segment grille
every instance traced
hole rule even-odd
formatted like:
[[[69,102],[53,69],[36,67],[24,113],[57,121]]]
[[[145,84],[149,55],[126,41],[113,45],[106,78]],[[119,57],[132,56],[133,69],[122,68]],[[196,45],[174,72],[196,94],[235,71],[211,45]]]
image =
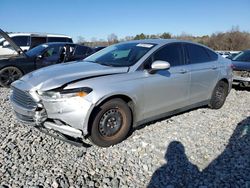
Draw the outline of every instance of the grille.
[[[29,93],[18,89],[17,88],[13,88],[13,92],[12,97],[13,101],[19,105],[25,108],[32,109],[36,107],[37,105],[35,101],[34,101]]]
[[[233,71],[233,74],[236,76],[246,77],[250,77],[250,72],[246,71]]]
[[[22,120],[21,121],[33,123],[34,121],[34,119],[32,117],[23,115],[16,112],[15,113],[18,119]]]

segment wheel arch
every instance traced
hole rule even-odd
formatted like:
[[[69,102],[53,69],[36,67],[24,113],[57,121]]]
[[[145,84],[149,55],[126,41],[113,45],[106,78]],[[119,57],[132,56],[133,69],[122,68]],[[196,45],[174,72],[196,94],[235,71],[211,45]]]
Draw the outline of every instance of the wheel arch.
[[[91,131],[91,124],[93,121],[94,116],[93,116],[95,112],[98,108],[98,107],[111,100],[114,99],[118,98],[124,100],[122,101],[126,102],[131,112],[132,120],[132,122],[131,129],[134,122],[136,116],[135,109],[135,100],[131,99],[133,98],[125,94],[113,94],[113,95],[105,97],[96,102],[96,103],[89,116],[87,127],[87,131],[89,135]]]
[[[14,67],[20,70],[24,76],[25,73],[21,68],[15,65],[9,64],[11,65],[4,65],[4,66],[0,68],[0,71],[5,68],[12,67]]]

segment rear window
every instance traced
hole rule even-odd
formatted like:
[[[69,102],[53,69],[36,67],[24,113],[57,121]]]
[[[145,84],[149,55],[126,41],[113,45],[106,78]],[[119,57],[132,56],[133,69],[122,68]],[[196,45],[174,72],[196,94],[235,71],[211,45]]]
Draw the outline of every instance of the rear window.
[[[250,62],[250,51],[244,51],[235,56],[232,60],[235,61],[239,61]]]
[[[211,59],[209,55],[204,47],[193,44],[185,44],[186,48],[188,52],[189,58],[190,63],[200,63],[207,62],[211,61]]]

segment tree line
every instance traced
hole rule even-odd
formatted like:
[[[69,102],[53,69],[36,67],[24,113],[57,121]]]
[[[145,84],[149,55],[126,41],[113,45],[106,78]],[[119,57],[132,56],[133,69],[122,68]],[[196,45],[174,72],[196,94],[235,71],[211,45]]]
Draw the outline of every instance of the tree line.
[[[238,27],[232,27],[232,29],[228,31],[224,32],[217,32],[210,35],[198,36],[194,36],[190,34],[183,33],[180,35],[173,35],[169,32],[165,32],[160,34],[150,34],[150,35],[142,33],[138,34],[134,36],[127,36],[119,40],[117,35],[113,33],[109,35],[108,34],[107,40],[101,39],[97,40],[96,38],[92,38],[91,41],[87,41],[82,37],[78,37],[78,43],[93,47],[98,46],[106,46],[120,42],[127,41],[145,39],[161,38],[164,39],[172,39],[170,38],[176,39],[187,40],[203,44],[215,50],[235,51],[239,51],[243,50],[248,49],[250,48],[250,33],[245,31],[240,31]]]

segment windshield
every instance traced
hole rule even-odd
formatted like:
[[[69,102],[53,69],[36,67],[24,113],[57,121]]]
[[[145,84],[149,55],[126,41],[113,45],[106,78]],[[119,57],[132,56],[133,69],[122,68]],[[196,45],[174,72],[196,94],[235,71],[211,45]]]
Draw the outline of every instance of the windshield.
[[[246,50],[248,51],[241,52],[232,59],[234,61],[239,61],[250,62],[250,50]]]
[[[124,43],[122,44],[118,44],[107,47],[100,51],[84,59],[84,61],[88,61],[98,63],[103,65],[110,66],[124,67],[133,65],[151,49],[156,44],[148,43]]]
[[[41,54],[42,53],[44,49],[48,47],[48,45],[44,44],[42,45],[37,46],[26,52],[26,53],[28,56],[33,57]]]

